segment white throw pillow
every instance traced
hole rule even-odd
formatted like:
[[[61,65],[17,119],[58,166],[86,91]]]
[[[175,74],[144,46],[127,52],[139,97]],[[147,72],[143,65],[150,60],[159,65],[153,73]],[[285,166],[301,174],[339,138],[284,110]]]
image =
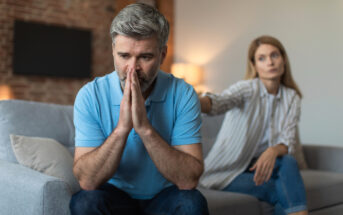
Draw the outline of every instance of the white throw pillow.
[[[73,165],[73,158],[69,151],[61,144],[55,140],[50,138],[31,137],[16,135],[11,134],[10,137],[13,150],[15,155],[17,159],[20,164],[45,174],[59,178],[65,181],[70,187],[71,192],[74,193],[80,190],[79,184],[72,171]]]

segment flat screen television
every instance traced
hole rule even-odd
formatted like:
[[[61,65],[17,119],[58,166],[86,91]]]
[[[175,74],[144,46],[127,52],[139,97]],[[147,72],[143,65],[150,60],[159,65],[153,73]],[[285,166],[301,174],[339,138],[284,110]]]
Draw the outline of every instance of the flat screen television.
[[[87,78],[91,77],[91,68],[92,64],[91,59],[92,52],[91,49],[92,35],[90,30],[78,29],[38,23],[16,20],[14,27],[14,42],[13,65],[13,70],[14,74],[27,75],[52,76],[59,77],[82,78]]]

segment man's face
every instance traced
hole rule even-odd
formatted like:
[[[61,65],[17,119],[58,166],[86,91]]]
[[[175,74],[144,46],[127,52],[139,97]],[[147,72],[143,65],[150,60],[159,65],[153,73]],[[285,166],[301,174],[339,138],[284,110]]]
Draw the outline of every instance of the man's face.
[[[115,38],[115,44],[112,44],[113,53],[114,61],[115,68],[119,76],[121,84],[122,89],[124,89],[127,73],[130,69],[134,69],[137,74],[142,92],[143,93],[149,88],[155,79],[157,75],[159,68],[163,61],[166,55],[166,47],[162,48],[162,51],[159,47],[158,41],[155,36],[144,39],[138,40],[134,38],[121,35],[117,35]]]

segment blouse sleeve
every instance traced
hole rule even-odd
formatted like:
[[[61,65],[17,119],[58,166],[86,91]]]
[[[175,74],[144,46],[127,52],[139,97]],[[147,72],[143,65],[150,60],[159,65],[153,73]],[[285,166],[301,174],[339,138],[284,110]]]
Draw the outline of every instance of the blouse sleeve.
[[[300,119],[301,105],[300,97],[296,94],[293,98],[293,99],[288,112],[285,119],[284,123],[283,128],[277,140],[278,145],[279,144],[284,144],[288,146],[288,151],[289,153],[293,153],[296,140],[296,130],[298,123]]]
[[[206,93],[203,95],[210,98],[212,103],[211,110],[208,115],[217,115],[222,114],[235,107],[239,106],[244,103],[245,98],[252,94],[253,88],[251,82],[252,81],[240,81],[225,90],[220,94]]]

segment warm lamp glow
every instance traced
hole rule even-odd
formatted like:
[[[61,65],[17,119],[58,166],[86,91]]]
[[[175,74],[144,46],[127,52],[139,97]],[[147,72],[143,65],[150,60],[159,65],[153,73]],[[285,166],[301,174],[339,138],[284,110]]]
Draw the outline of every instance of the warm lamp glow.
[[[197,93],[210,92],[211,92],[210,88],[204,85],[198,85],[194,87],[194,88]]]
[[[203,77],[203,71],[201,67],[193,64],[192,64],[177,63],[172,65],[172,73],[175,77],[184,79],[186,82],[194,86],[200,84],[201,84]]]
[[[186,69],[186,65],[188,64],[178,63],[174,63],[173,65],[172,63],[171,71],[174,76],[178,78],[184,79],[185,77]]]
[[[9,86],[7,85],[0,85],[0,100],[5,100],[12,99],[13,97],[12,91],[11,90]]]

